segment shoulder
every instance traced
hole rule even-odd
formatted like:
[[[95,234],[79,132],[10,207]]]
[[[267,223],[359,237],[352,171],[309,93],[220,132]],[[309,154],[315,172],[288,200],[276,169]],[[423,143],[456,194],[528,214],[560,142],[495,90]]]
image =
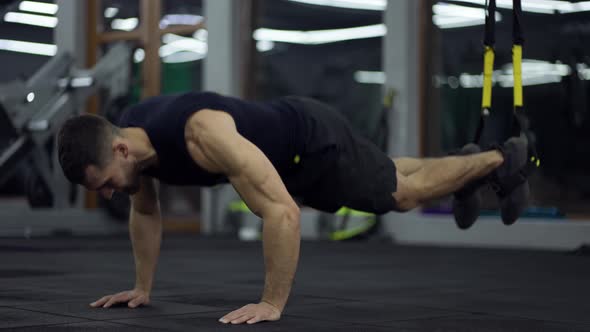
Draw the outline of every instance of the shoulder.
[[[202,109],[193,113],[187,120],[185,124],[185,139],[197,139],[206,136],[225,134],[228,132],[236,131],[236,125],[231,115],[226,112],[217,110],[207,109]]]
[[[196,112],[190,116],[185,125],[184,133],[186,146],[190,155],[197,164],[206,170],[213,173],[223,173],[224,169],[220,164],[211,159],[211,155],[218,151],[221,146],[233,141],[233,138],[237,132],[233,118],[226,112],[208,109],[203,109]]]

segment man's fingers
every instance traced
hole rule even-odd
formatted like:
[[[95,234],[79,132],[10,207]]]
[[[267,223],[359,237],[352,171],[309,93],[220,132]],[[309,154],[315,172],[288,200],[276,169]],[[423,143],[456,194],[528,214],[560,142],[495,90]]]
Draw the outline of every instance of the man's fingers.
[[[223,323],[228,323],[232,322],[237,319],[241,317],[247,313],[247,310],[242,307],[241,309],[235,310],[224,316],[219,320]]]
[[[221,318],[220,321],[223,323],[229,323],[238,318],[242,316],[244,314],[240,313],[237,313],[233,312]]]
[[[139,306],[139,305],[146,304],[147,301],[146,301],[145,297],[141,296],[136,298],[135,298],[130,301],[129,300],[128,307],[133,308],[135,308]]]
[[[267,320],[277,320],[272,313],[269,313],[267,308],[263,308],[256,305],[251,304],[229,313],[220,319],[219,321],[223,323],[240,324],[244,323],[253,324]]]
[[[94,302],[90,304],[93,307],[97,307],[101,306],[108,301],[111,297],[111,295],[107,295],[109,296],[105,296]]]
[[[223,323],[228,323],[239,317],[243,315],[244,311],[244,310],[242,307],[241,309],[235,310],[229,313],[222,317],[219,321]]]
[[[108,308],[112,306],[114,304],[118,303],[118,302],[115,297],[113,297],[107,301],[104,305],[101,306],[104,308]]]
[[[110,298],[108,302],[105,302],[107,303],[103,305],[104,308],[108,308],[113,305],[118,303],[125,302],[129,301],[131,296],[130,297],[129,293],[120,293]]]
[[[247,324],[254,324],[264,320],[259,316],[256,316],[252,318],[247,321]]]
[[[231,321],[232,324],[241,324],[254,317],[256,316],[252,313],[246,313],[239,317],[232,320]]]

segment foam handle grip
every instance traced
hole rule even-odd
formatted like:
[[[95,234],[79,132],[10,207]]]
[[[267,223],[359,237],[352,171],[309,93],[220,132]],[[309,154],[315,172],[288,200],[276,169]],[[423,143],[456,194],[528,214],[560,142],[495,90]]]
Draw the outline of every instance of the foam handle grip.
[[[486,46],[484,52],[484,62],[483,85],[482,104],[482,108],[491,108],[492,88],[492,82],[494,62],[494,58],[495,56],[493,48],[489,46]]]
[[[514,107],[523,107],[523,98],[522,75],[522,45],[513,45],[512,56],[513,54],[513,67],[514,89]]]

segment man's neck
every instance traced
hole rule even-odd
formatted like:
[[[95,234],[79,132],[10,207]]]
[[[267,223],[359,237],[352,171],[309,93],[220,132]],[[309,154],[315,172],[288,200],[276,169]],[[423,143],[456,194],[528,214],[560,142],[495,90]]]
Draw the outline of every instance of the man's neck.
[[[156,151],[151,143],[147,134],[142,128],[124,128],[121,133],[129,142],[129,153],[133,155],[136,158],[140,171],[158,164],[158,157]]]

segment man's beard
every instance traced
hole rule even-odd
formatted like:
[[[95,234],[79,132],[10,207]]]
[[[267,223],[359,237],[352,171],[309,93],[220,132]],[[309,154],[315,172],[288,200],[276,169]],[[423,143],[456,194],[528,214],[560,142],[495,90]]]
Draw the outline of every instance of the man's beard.
[[[140,186],[139,182],[136,183],[134,183],[129,186],[127,186],[123,191],[129,195],[133,195],[140,191]]]
[[[140,189],[140,176],[137,167],[134,167],[134,168],[129,177],[131,181],[129,185],[125,187],[124,192],[130,195],[133,195],[137,193]]]

